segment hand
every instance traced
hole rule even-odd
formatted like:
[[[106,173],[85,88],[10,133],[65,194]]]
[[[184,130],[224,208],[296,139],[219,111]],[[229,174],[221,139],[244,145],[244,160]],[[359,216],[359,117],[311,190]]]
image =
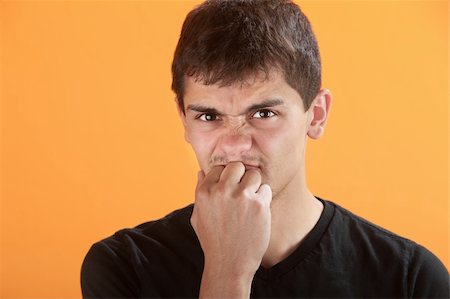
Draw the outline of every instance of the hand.
[[[271,221],[270,205],[272,198],[271,188],[266,184],[261,184],[261,175],[259,171],[254,169],[245,171],[245,166],[240,162],[232,162],[225,166],[214,166],[206,176],[200,171],[195,193],[196,197],[191,223],[196,233],[205,256],[205,271],[213,276],[224,278],[225,277],[242,278],[251,281],[261,262],[263,256],[269,246]]]

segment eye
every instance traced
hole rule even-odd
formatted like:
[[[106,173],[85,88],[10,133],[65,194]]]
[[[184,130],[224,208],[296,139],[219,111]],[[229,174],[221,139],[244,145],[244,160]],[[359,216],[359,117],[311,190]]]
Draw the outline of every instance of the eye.
[[[217,115],[210,113],[203,113],[196,117],[196,118],[206,122],[217,120]]]
[[[252,116],[256,118],[269,118],[277,114],[273,113],[275,112],[265,109],[261,109],[263,110],[259,110],[255,113]]]

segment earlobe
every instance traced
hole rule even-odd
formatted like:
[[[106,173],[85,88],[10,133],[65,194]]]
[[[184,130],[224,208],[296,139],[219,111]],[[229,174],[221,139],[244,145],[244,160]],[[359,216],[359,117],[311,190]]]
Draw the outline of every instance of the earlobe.
[[[309,123],[308,136],[313,139],[318,139],[324,134],[324,130],[331,106],[332,95],[328,89],[323,89],[318,93],[316,97],[313,101],[311,106],[308,112],[311,115]]]

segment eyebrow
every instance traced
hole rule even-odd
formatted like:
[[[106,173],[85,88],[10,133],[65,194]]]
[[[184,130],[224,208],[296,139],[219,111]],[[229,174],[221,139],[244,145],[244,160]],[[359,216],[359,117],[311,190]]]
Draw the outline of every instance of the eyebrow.
[[[267,99],[260,103],[254,104],[250,106],[242,113],[240,115],[248,113],[252,111],[268,108],[280,105],[284,105],[284,101],[280,99]],[[204,113],[208,113],[213,114],[220,116],[221,116],[225,115],[217,110],[217,109],[210,107],[202,105],[191,104],[187,106],[187,110]]]

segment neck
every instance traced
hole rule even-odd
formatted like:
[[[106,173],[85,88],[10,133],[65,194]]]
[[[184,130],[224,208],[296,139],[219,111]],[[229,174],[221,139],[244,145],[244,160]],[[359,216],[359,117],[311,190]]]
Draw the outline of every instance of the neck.
[[[273,198],[271,206],[271,234],[269,246],[262,260],[262,267],[269,268],[281,261],[291,254],[301,243],[307,234],[312,230],[319,219],[323,209],[323,204],[306,188],[305,177],[300,171],[298,178],[294,178],[283,191]]]

